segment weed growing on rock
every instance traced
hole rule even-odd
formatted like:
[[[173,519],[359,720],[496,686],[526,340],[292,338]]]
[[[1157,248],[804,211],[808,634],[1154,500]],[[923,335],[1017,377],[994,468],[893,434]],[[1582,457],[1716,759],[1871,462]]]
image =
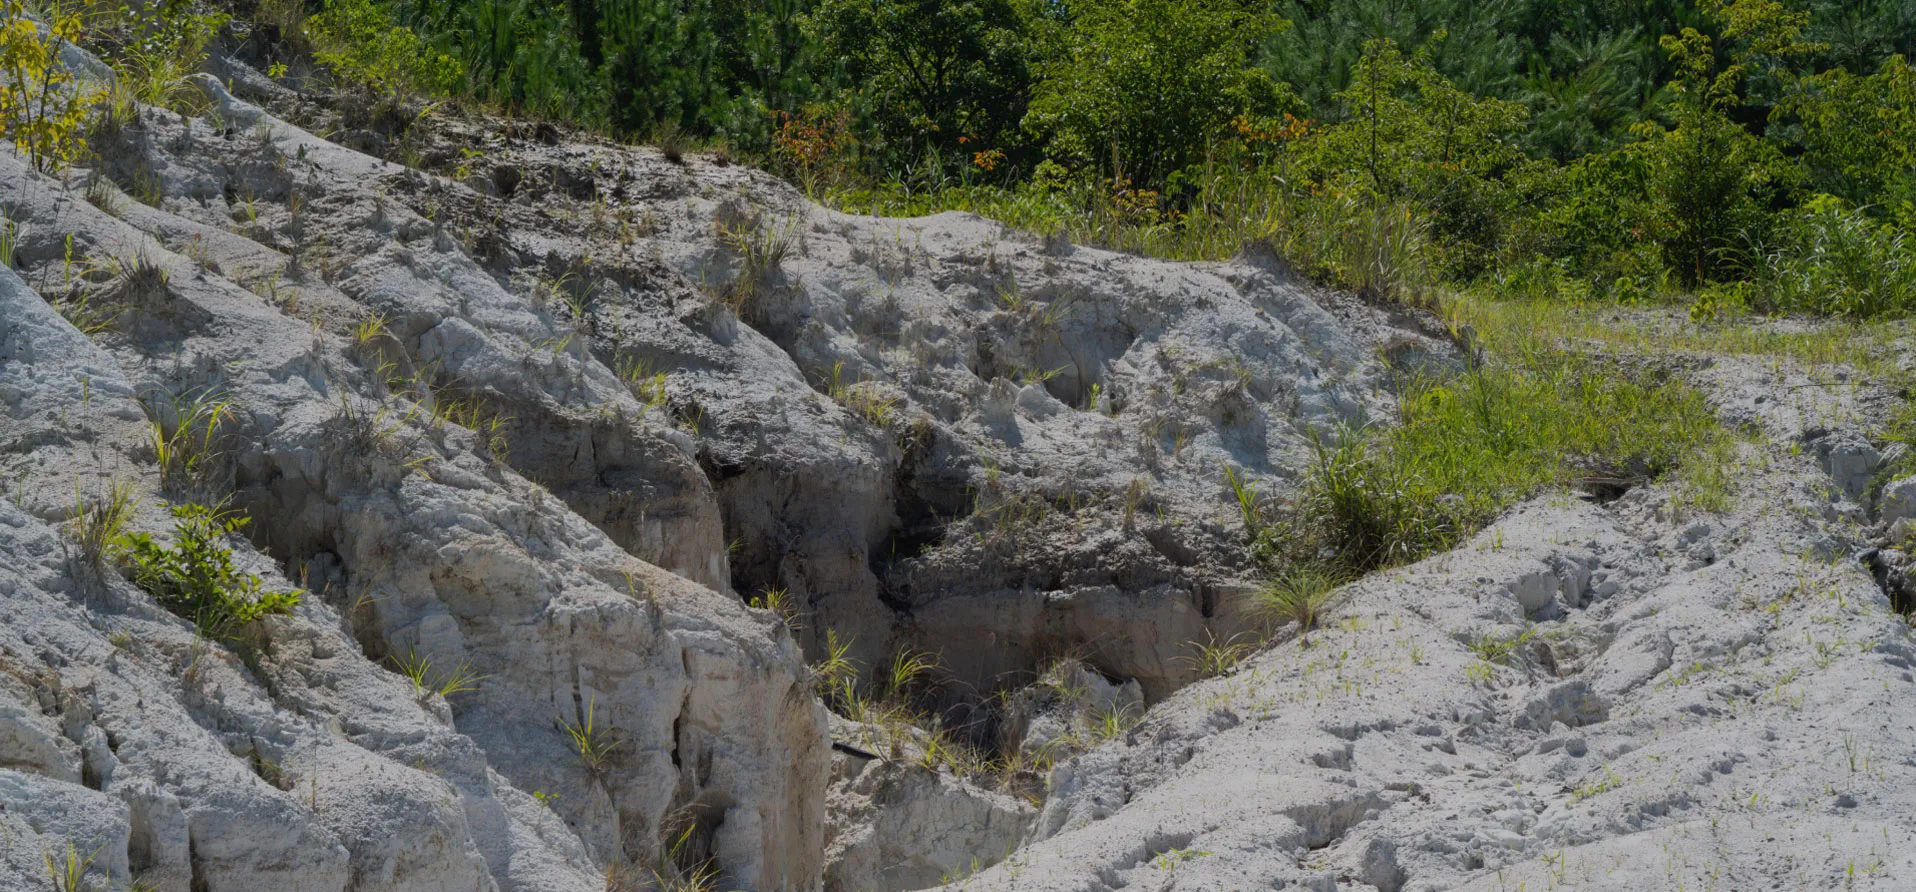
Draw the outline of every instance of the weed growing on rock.
[[[432,422],[435,429],[442,430],[446,424],[451,423],[472,431],[493,460],[500,463],[506,462],[510,449],[510,442],[507,436],[513,418],[493,410],[484,400],[476,398],[463,400],[450,396],[443,390],[435,394],[432,411]]]
[[[821,698],[849,691],[857,676],[857,668],[849,659],[850,642],[840,641],[836,630],[827,629],[825,658],[810,667],[815,686]]]
[[[717,868],[709,857],[699,861],[692,855],[691,844],[698,827],[697,822],[689,822],[669,844],[660,846],[657,865],[650,871],[652,887],[657,892],[715,892],[718,878]],[[699,862],[687,867],[681,862],[692,860]]]
[[[8,218],[0,217],[0,266],[10,269],[15,268],[17,248],[24,231],[24,226]]]
[[[92,295],[81,293],[74,297],[53,302],[54,308],[76,329],[88,337],[92,337],[110,329],[126,314],[126,308],[95,301]]]
[[[588,699],[583,714],[578,721],[555,720],[555,725],[567,735],[568,742],[587,772],[595,776],[602,774],[616,751],[624,744],[615,729],[597,722],[595,699]]]
[[[357,323],[353,331],[354,343],[363,346],[369,345],[387,336],[388,332],[388,317],[382,313],[373,313],[362,319]]]
[[[1333,595],[1340,581],[1333,569],[1317,564],[1300,563],[1287,566],[1261,588],[1251,595],[1252,608],[1258,613],[1276,622],[1297,624],[1301,639],[1307,640],[1308,634],[1333,601]]]
[[[1094,746],[1122,736],[1141,719],[1137,714],[1137,704],[1127,703],[1114,708],[1097,711],[1090,716],[1089,727],[1089,736]]]
[[[423,412],[418,403],[412,403],[402,411],[392,401],[382,400],[372,407],[358,404],[343,386],[340,390],[340,406],[335,418],[346,440],[346,445],[352,453],[361,456],[369,456],[381,453],[397,442],[398,434],[407,428],[411,421]],[[412,443],[406,443],[401,451],[410,452]],[[415,465],[408,463],[406,467],[409,471]]]
[[[1514,636],[1503,636],[1491,634],[1481,634],[1473,637],[1467,646],[1479,659],[1487,663],[1499,666],[1510,666],[1521,647],[1535,637],[1539,629],[1533,626]]]
[[[167,296],[170,283],[170,273],[149,254],[143,251],[131,259],[115,257],[110,262],[114,275],[114,294],[118,300],[129,303],[145,303],[158,302]]]
[[[654,368],[650,362],[640,357],[628,354],[619,356],[615,363],[615,372],[631,393],[649,410],[665,404],[667,396],[667,373]]]
[[[81,492],[76,480],[74,515],[67,525],[67,532],[77,548],[80,561],[84,566],[97,570],[103,568],[124,535],[139,503],[130,482],[116,481],[110,484],[104,495],[89,496]]]
[[[489,676],[475,672],[469,662],[461,662],[451,672],[442,674],[435,670],[429,658],[410,648],[404,656],[396,655],[389,658],[394,668],[411,683],[417,696],[433,694],[448,698],[456,694],[477,691],[480,682]]]
[[[269,591],[259,576],[242,571],[234,564],[232,551],[221,542],[245,527],[250,519],[231,515],[209,506],[188,504],[171,507],[174,523],[172,544],[162,544],[144,532],[127,533],[116,540],[134,581],[171,612],[194,623],[201,636],[215,640],[228,640],[240,629],[267,616],[288,614],[301,602],[302,591]]]
[[[798,626],[798,608],[795,600],[785,588],[774,588],[765,590],[748,602],[748,606],[771,612],[789,629],[796,630]]]
[[[844,376],[844,362],[840,361],[834,364],[829,378],[826,383],[828,396],[873,426],[884,427],[890,423],[899,400],[884,393],[881,384],[862,378],[855,382],[847,381]]]
[[[761,295],[787,255],[795,249],[799,238],[800,218],[795,215],[783,221],[768,225],[759,217],[753,216],[727,223],[722,220],[715,223],[715,233],[720,244],[737,256],[741,265],[738,273],[721,295],[721,300],[741,317]]]
[[[1231,468],[1227,466],[1224,470],[1226,481],[1240,510],[1241,518],[1248,533],[1254,537],[1258,536],[1263,530],[1267,509],[1254,481],[1249,480],[1248,476],[1241,477]]]
[[[1240,634],[1220,641],[1211,633],[1207,631],[1207,640],[1203,642],[1192,641],[1186,643],[1192,652],[1176,659],[1189,667],[1201,678],[1210,678],[1226,674],[1256,652],[1257,645]]]
[[[68,839],[63,851],[43,851],[43,862],[54,892],[84,892],[104,888],[103,884],[93,883],[92,876],[95,872],[94,864],[99,852],[83,853]]]
[[[223,426],[232,420],[231,399],[208,388],[191,397],[170,396],[164,404],[156,400],[142,400],[141,404],[149,418],[149,438],[165,485],[173,486],[204,479],[218,458]]]
[[[1566,804],[1572,805],[1622,786],[1622,782],[1606,764],[1603,768],[1603,776],[1577,787],[1572,793]]]

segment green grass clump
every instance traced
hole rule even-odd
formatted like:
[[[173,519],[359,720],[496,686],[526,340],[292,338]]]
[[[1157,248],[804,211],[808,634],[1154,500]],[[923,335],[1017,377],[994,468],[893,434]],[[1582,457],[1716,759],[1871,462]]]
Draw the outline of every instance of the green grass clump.
[[[1251,596],[1251,605],[1254,612],[1270,621],[1282,624],[1296,623],[1301,638],[1305,637],[1333,604],[1334,593],[1341,581],[1335,569],[1314,563],[1296,563],[1284,568]]]
[[[162,544],[146,533],[135,532],[120,536],[116,544],[136,584],[154,596],[167,610],[194,623],[200,634],[209,639],[230,639],[243,627],[269,615],[287,615],[301,601],[301,591],[268,591],[260,577],[235,567],[230,549],[221,542],[245,526],[249,519],[232,516],[205,505],[173,506],[174,527],[172,544]]]
[[[1381,431],[1347,432],[1335,442],[1320,440],[1305,482],[1282,520],[1257,538],[1255,553],[1270,566],[1322,562],[1334,573],[1355,574],[1406,563],[1453,546],[1523,498],[1550,487],[1571,486],[1588,479],[1643,481],[1659,478],[1693,458],[1723,459],[1730,436],[1719,424],[1702,394],[1680,381],[1628,375],[1596,359],[1558,351],[1540,350],[1520,355],[1516,362],[1478,367],[1446,379],[1414,379],[1403,389],[1400,424]],[[1722,508],[1728,500],[1721,487],[1685,487],[1700,508]]]

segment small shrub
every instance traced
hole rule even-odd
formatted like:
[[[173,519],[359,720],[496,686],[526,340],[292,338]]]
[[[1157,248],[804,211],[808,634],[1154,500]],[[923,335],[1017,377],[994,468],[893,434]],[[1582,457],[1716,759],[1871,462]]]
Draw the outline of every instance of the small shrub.
[[[342,77],[400,101],[415,91],[441,95],[455,91],[463,79],[463,72],[457,60],[439,52],[411,30],[395,24],[383,8],[370,0],[330,0],[323,11],[306,22],[306,30],[315,47],[315,57]]]
[[[18,0],[0,1],[0,126],[35,169],[47,174],[63,170],[84,151],[87,123],[91,110],[102,94],[96,90],[83,90],[74,75],[58,60],[62,49],[74,42],[82,30],[78,13],[54,13],[44,37],[39,24],[28,18],[26,5]]]
[[[233,516],[205,505],[173,505],[174,528],[172,544],[162,544],[145,533],[129,533],[116,540],[135,583],[152,595],[164,608],[194,623],[200,634],[208,639],[229,640],[240,629],[266,616],[289,614],[301,601],[302,591],[269,591],[259,576],[241,571],[234,564],[231,550],[220,543],[227,537],[242,530],[249,519]]]
[[[107,106],[114,127],[133,120],[139,103],[185,114],[201,114],[207,107],[206,97],[185,78],[199,69],[206,56],[206,47],[231,17],[222,13],[196,13],[188,0],[132,0],[93,18],[83,40],[114,68],[117,80]]]

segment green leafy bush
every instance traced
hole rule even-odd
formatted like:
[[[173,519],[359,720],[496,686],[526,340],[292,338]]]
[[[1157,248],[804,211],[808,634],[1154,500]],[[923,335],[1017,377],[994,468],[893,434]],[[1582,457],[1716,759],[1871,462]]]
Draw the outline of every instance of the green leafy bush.
[[[952,3],[921,0],[821,0],[810,15],[811,28],[821,42],[820,55],[841,65],[846,79],[859,85],[857,92],[871,130],[868,148],[894,162],[917,161],[929,151],[953,158],[960,169],[971,165],[975,152],[1017,150],[1024,141],[1020,128],[1030,93],[1031,31],[1010,0],[956,0]]]
[[[235,567],[231,550],[221,542],[244,527],[249,519],[230,515],[205,505],[173,505],[173,542],[164,545],[145,533],[127,533],[117,544],[134,582],[153,596],[164,608],[194,623],[200,634],[209,639],[229,639],[241,628],[264,617],[287,614],[300,603],[302,591],[266,591],[262,578]]]
[[[459,89],[465,75],[458,61],[438,51],[410,29],[396,25],[386,10],[370,0],[329,0],[323,12],[307,21],[306,31],[315,46],[315,56],[344,78],[385,94],[402,98],[416,92],[447,94]]]
[[[61,52],[78,38],[82,29],[79,15],[56,9],[43,35],[40,24],[28,17],[26,6],[16,0],[0,3],[0,130],[37,171],[58,172],[80,157],[85,148],[85,127],[101,91],[86,89],[59,59]]]
[[[1162,189],[1171,175],[1199,163],[1237,114],[1271,115],[1301,110],[1289,88],[1251,64],[1250,50],[1285,24],[1260,4],[1236,0],[1099,0],[1074,6],[1071,21],[1048,28],[1047,48],[1025,126],[1047,138],[1051,154],[1073,166],[1099,170],[1149,189]]]

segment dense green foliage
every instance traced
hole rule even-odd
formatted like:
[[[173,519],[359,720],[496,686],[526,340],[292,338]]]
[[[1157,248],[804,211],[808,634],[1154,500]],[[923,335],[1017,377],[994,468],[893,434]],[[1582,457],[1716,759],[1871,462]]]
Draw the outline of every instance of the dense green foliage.
[[[203,505],[178,505],[171,509],[174,520],[172,543],[162,543],[145,533],[126,533],[114,544],[129,568],[133,581],[152,595],[167,610],[194,623],[200,634],[211,639],[228,639],[245,626],[269,615],[290,613],[300,602],[301,592],[267,591],[260,576],[239,569],[223,540],[246,525],[247,518],[232,517]]]
[[[1415,296],[1431,285],[1471,285],[1510,295],[1632,302],[1668,297],[1696,301],[1699,318],[1748,309],[1896,316],[1916,307],[1904,283],[1916,210],[1916,15],[1900,0],[1276,0],[316,0],[308,31],[333,73],[387,92],[447,92],[634,137],[719,141],[799,180],[810,193],[855,210],[914,213],[961,207],[1116,248],[1189,258],[1227,256],[1249,240],[1267,243],[1307,271],[1353,288]]]

